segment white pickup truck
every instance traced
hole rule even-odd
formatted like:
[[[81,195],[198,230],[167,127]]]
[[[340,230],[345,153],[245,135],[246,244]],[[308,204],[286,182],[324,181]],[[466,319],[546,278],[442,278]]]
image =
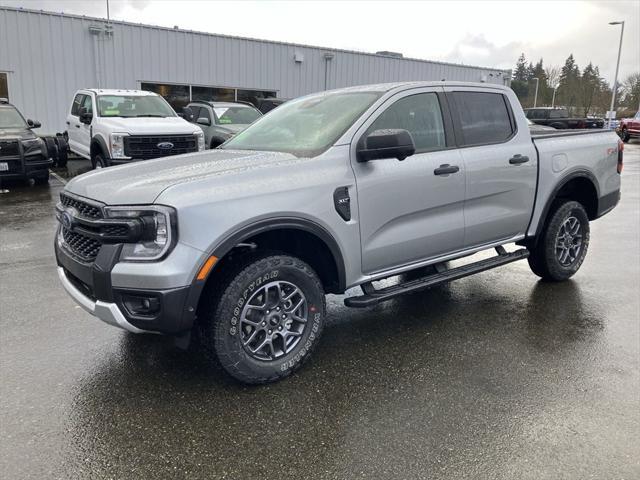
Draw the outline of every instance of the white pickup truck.
[[[133,90],[82,89],[76,92],[66,120],[69,147],[72,152],[90,160],[94,169],[139,160],[145,160],[204,150],[204,134],[202,130],[178,116],[169,104],[160,96],[152,92]]]

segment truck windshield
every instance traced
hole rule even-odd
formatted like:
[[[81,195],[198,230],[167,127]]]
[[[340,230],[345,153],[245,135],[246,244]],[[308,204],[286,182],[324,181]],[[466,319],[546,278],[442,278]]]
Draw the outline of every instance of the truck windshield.
[[[235,124],[249,124],[254,122],[260,115],[258,111],[250,107],[215,107],[214,109],[217,119],[217,123],[222,125]]]
[[[136,117],[175,117],[176,115],[172,108],[163,98],[153,95],[147,95],[143,96],[137,95],[100,95],[98,98],[98,109],[100,117],[123,117],[127,118]]]
[[[223,149],[253,150],[287,152],[300,157],[315,157],[330,147],[353,123],[360,116],[381,96],[383,92],[340,92],[338,93],[324,93],[287,102],[259,120],[224,144]]]
[[[25,121],[18,111],[14,108],[10,106],[0,106],[0,128],[5,129],[17,129],[15,128],[23,129],[28,127]]]

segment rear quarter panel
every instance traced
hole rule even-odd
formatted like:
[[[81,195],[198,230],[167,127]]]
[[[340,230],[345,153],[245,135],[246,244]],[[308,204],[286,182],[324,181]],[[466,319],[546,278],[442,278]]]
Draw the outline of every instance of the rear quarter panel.
[[[546,204],[556,192],[557,187],[576,176],[587,176],[594,181],[599,198],[620,189],[620,176],[617,172],[617,151],[619,138],[614,132],[604,131],[597,131],[583,134],[563,136],[542,136],[534,137],[533,141],[538,151],[539,159],[539,170],[538,189],[532,218],[528,232],[528,236],[534,236],[540,223],[544,221],[543,216]]]

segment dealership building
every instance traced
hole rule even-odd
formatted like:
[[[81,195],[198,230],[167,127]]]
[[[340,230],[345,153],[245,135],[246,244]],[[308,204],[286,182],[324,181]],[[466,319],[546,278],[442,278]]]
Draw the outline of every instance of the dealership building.
[[[5,7],[0,6],[0,97],[8,97],[27,117],[41,121],[43,133],[64,132],[66,117],[74,92],[81,88],[111,88],[152,90],[160,94],[178,111],[191,100],[255,101],[265,97],[292,98],[318,91],[354,85],[411,80],[450,80],[509,84],[511,71],[407,58],[392,52],[367,53],[221,35],[65,14]]]

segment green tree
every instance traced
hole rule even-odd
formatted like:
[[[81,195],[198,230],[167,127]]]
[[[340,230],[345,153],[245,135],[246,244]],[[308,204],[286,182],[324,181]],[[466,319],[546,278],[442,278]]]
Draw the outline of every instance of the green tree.
[[[640,72],[629,75],[622,83],[620,105],[624,110],[625,116],[631,116],[636,111],[640,110]]]
[[[568,108],[571,111],[576,107],[579,101],[580,83],[581,76],[580,74],[580,70],[574,58],[573,54],[570,54],[561,70],[560,74],[559,85],[557,93],[557,104],[562,104]]]

